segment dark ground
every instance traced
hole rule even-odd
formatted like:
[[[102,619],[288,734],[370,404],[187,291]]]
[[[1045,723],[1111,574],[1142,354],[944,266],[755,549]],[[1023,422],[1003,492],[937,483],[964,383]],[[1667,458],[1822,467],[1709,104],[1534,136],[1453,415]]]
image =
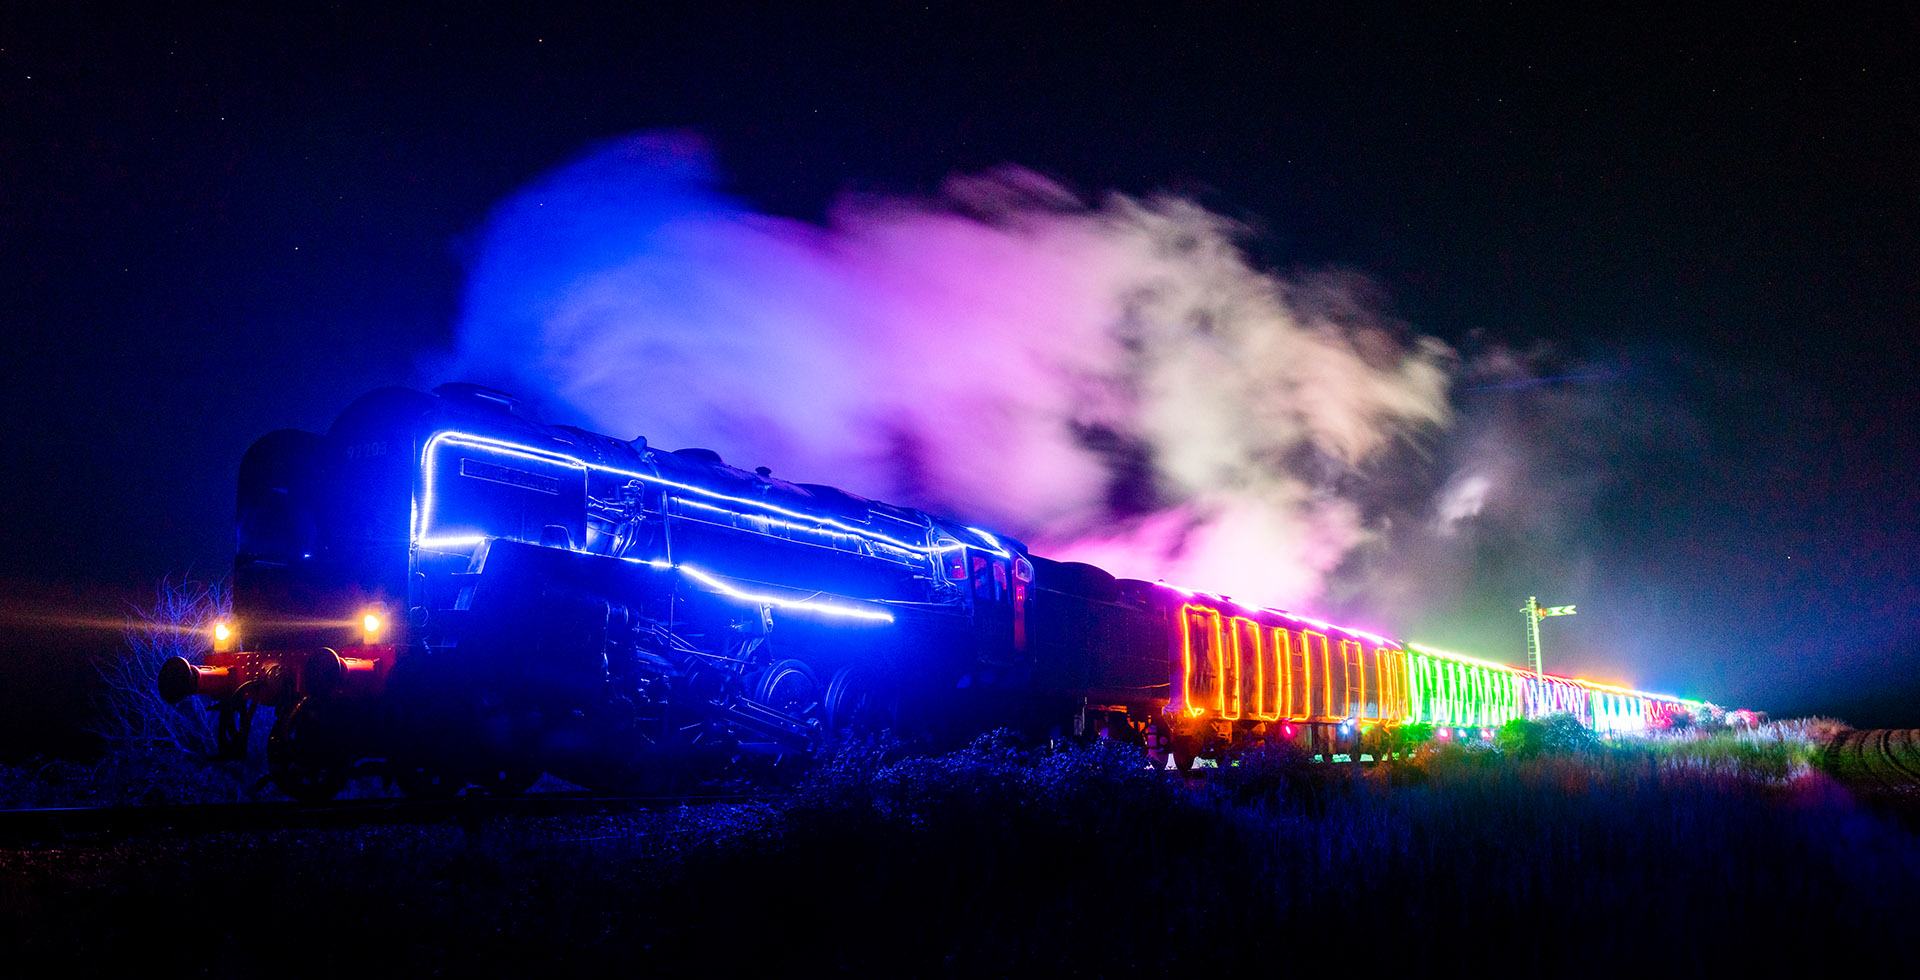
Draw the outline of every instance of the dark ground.
[[[847,759],[789,797],[630,816],[503,819],[477,826],[396,827],[86,842],[0,850],[0,946],[83,975],[127,968],[225,976],[386,972],[506,975],[535,970],[773,969],[888,976],[1149,975],[1211,969],[1414,973],[1779,972],[1805,949],[1819,950],[1829,971],[1895,951],[1920,904],[1920,838],[1898,813],[1867,805],[1823,775],[1768,782],[1765,765],[1687,761],[1642,750],[1521,761],[1458,751],[1358,775],[1271,755],[1189,785],[1138,768],[1138,757],[1099,748],[1052,754],[983,741],[968,751],[889,764]]]

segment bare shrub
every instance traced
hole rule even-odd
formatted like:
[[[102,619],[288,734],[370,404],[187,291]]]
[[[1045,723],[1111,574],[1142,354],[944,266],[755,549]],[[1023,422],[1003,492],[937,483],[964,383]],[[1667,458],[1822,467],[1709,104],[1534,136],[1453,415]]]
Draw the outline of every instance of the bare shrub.
[[[197,697],[170,706],[159,697],[156,681],[162,663],[176,655],[199,664],[209,650],[208,631],[212,624],[231,614],[231,591],[226,581],[204,582],[168,577],[159,581],[151,607],[133,606],[122,634],[122,648],[116,655],[96,659],[94,666],[99,682],[95,697],[94,732],[102,736],[114,750],[122,751],[168,745],[205,755],[214,752],[217,715]]]

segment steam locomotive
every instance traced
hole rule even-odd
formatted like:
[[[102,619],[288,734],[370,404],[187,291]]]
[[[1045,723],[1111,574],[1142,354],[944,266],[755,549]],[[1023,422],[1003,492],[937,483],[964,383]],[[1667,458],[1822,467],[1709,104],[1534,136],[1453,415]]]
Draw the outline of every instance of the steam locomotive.
[[[522,791],[545,771],[591,787],[668,786],[721,778],[780,778],[839,741],[893,731],[941,743],[997,725],[1071,737],[1130,738],[1169,768],[1205,765],[1238,739],[1291,739],[1336,756],[1377,726],[1426,721],[1457,737],[1480,737],[1508,718],[1570,711],[1603,732],[1658,727],[1711,706],[1482,662],[1302,616],[1037,556],[1016,540],[939,516],[730,465],[709,449],[669,450],[527,418],[508,394],[473,384],[446,384],[429,393],[388,387],[361,397],[323,435],[284,429],[257,440],[240,463],[232,619],[217,625],[203,661],[169,660],[156,680],[167,702],[200,696],[217,709],[220,752],[243,757],[255,707],[275,708],[266,747],[271,778],[296,799],[330,799],[354,772],[381,773],[410,795]]]

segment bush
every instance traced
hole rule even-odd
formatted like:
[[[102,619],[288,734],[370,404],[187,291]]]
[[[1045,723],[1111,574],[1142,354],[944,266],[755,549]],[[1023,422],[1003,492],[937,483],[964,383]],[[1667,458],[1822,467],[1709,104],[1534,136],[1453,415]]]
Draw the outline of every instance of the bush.
[[[1571,714],[1549,715],[1538,721],[1521,718],[1510,720],[1496,732],[1495,746],[1503,754],[1522,759],[1531,759],[1545,754],[1560,755],[1597,751],[1601,746],[1598,737]]]
[[[1537,757],[1544,749],[1544,726],[1524,718],[1515,718],[1502,725],[1496,732],[1495,745],[1502,754],[1521,759]]]
[[[1421,723],[1410,723],[1397,726],[1395,730],[1396,745],[1404,752],[1432,743],[1435,732],[1434,723]]]
[[[1329,781],[1346,777],[1353,767],[1313,762],[1310,752],[1293,741],[1256,743],[1235,754],[1227,767],[1209,772],[1206,784],[1234,802],[1261,805],[1296,803],[1310,809],[1315,807]]]

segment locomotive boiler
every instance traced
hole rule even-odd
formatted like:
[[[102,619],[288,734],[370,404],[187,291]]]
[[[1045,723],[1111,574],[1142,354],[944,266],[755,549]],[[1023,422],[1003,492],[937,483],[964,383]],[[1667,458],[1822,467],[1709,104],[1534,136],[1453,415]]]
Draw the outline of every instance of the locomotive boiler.
[[[357,399],[323,435],[284,429],[259,439],[241,460],[232,610],[202,662],[168,661],[157,680],[167,701],[202,696],[218,709],[221,751],[242,754],[255,707],[272,706],[269,775],[296,799],[330,798],[357,771],[385,775],[410,795],[520,791],[545,771],[594,788],[664,787],[722,778],[777,779],[841,740],[888,732],[941,745],[989,727],[1135,740],[1166,764],[1182,768],[1244,738],[1292,738],[1332,753],[1369,727],[1417,720],[1474,731],[1512,717],[1570,710],[1605,731],[1650,727],[1705,705],[1501,667],[1304,617],[1033,555],[1020,541],[935,515],[732,465],[708,449],[671,450],[529,419],[504,392],[452,383],[430,393],[384,388]]]

